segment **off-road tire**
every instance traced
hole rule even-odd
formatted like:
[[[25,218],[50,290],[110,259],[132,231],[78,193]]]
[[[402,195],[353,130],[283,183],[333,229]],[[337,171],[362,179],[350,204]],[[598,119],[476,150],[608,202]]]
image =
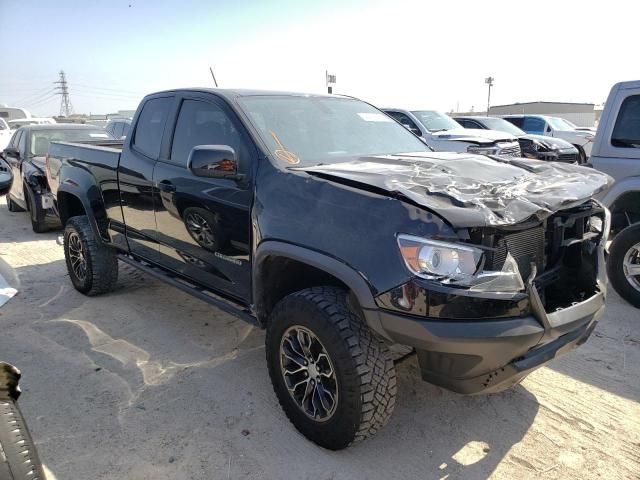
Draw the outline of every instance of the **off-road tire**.
[[[606,264],[608,277],[613,287],[620,296],[634,306],[640,308],[640,291],[635,288],[626,277],[623,268],[624,258],[629,249],[640,242],[640,223],[627,227],[616,235],[610,247]]]
[[[35,198],[35,194],[31,190],[29,187],[25,187],[25,196],[28,208],[28,212],[30,217],[32,228],[35,233],[45,233],[48,229],[45,222],[45,217],[44,213],[41,208],[38,208]]]
[[[26,424],[18,406],[11,400],[0,399],[0,478],[10,480],[45,480],[42,467]]]
[[[118,261],[114,249],[102,243],[100,239],[96,238],[93,230],[90,225],[89,220],[86,216],[77,216],[69,219],[66,224],[64,232],[64,246],[65,258],[69,275],[75,288],[85,295],[92,296],[108,292],[115,286],[118,275]],[[86,262],[86,275],[84,279],[79,278],[72,267],[69,250],[69,238],[75,234],[79,236],[82,246]]]
[[[266,353],[269,372],[276,395],[285,413],[294,426],[308,439],[325,448],[332,450],[339,450],[375,434],[389,421],[394,408],[397,389],[395,365],[388,349],[349,306],[347,292],[337,287],[314,287],[291,294],[277,304],[269,318],[266,337]],[[283,335],[291,326],[300,326],[311,331],[321,342],[330,358],[337,378],[338,394],[337,406],[332,416],[323,422],[318,422],[305,414],[289,394],[280,365],[280,346]]]

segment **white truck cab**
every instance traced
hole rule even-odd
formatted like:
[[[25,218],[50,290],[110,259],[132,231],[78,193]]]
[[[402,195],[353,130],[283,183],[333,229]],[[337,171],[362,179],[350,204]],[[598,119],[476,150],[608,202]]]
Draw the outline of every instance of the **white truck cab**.
[[[490,155],[521,156],[521,152],[518,139],[509,133],[492,130],[484,130],[466,129],[446,114],[431,110],[407,110],[395,108],[383,108],[382,110],[423,140],[429,146],[436,151]]]
[[[614,85],[605,104],[599,124],[589,163],[595,168],[610,175],[614,180],[613,185],[601,198],[603,204],[609,208],[611,212],[613,241],[610,247],[607,268],[610,282],[620,295],[635,306],[640,307],[640,81],[628,81]]]
[[[594,132],[590,130],[580,129],[573,124],[559,117],[544,115],[521,114],[519,115],[504,115],[503,118],[529,134],[534,134],[560,138],[572,144],[578,149],[580,156],[580,163],[584,163],[591,154],[592,147],[595,136]]]

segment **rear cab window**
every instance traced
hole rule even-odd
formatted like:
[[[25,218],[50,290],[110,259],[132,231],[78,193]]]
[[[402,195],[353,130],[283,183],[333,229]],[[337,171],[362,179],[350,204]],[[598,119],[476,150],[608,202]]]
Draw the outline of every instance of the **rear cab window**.
[[[153,159],[157,159],[160,152],[162,139],[168,115],[172,105],[173,97],[161,97],[148,100],[144,105],[138,118],[133,141],[133,146],[139,151],[146,156]]]
[[[640,148],[640,95],[633,95],[628,97],[622,102],[611,137],[611,145],[615,147],[624,148]]]

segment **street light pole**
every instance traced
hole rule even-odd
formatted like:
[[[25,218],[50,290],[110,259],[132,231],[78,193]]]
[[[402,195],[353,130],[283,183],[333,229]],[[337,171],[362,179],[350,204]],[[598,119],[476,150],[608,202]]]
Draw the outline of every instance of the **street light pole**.
[[[494,77],[489,77],[485,78],[485,82],[488,86],[488,94],[487,107],[486,116],[489,116],[490,104],[491,87],[493,86]]]
[[[329,74],[327,69],[326,71],[325,69],[325,74],[327,90],[328,94],[332,94],[333,85],[336,83],[336,75],[334,74]]]

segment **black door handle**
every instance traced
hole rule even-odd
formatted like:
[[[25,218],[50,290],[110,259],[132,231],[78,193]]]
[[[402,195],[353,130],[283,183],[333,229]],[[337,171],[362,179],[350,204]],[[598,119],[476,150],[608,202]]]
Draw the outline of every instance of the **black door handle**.
[[[157,186],[161,191],[166,192],[174,192],[176,191],[176,187],[170,182],[165,180],[158,183]]]

